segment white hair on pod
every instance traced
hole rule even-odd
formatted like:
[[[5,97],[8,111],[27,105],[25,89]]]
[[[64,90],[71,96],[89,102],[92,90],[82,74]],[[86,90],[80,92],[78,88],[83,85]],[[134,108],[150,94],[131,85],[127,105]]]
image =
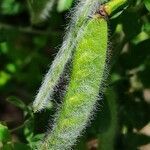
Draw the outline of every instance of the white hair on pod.
[[[77,4],[75,8],[70,14],[71,14],[71,23],[69,23],[69,25],[66,29],[67,31],[63,41],[62,45],[52,64],[50,68],[45,76],[41,86],[37,94],[33,103],[33,108],[34,112],[39,111],[46,107],[46,105],[50,102],[51,96],[52,96],[54,91],[54,87],[58,84],[60,78],[65,68],[66,63],[69,61],[72,55],[72,52],[74,49],[77,43],[80,39],[82,36],[82,30],[86,24],[87,19],[88,21],[89,16],[93,14],[97,9],[100,3],[104,2],[104,0],[101,1],[101,2],[98,0],[77,0]]]
[[[78,138],[82,133],[93,117],[94,113],[94,110],[96,110],[96,104],[99,97],[99,91],[101,91],[101,84],[105,75],[106,67],[107,63],[106,59],[107,59],[108,35],[108,25],[106,20],[98,14],[94,14],[92,18],[88,20],[85,27],[83,31],[83,35],[79,42],[77,43],[75,52],[73,58],[73,63],[71,77],[70,82],[65,95],[64,100],[60,106],[54,118],[54,123],[51,131],[48,130],[47,135],[43,141],[37,145],[37,149],[42,150],[46,149],[51,150],[69,150],[76,142]]]

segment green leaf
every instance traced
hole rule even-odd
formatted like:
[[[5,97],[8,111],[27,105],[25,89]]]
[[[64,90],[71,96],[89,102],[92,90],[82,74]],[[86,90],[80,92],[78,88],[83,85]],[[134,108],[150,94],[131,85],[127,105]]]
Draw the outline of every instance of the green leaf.
[[[58,3],[57,8],[58,12],[62,12],[69,9],[71,6],[73,2],[73,0],[59,0]]]
[[[7,142],[10,138],[10,134],[8,130],[8,127],[1,124],[0,125],[0,141],[3,142]]]
[[[138,35],[141,31],[142,26],[139,18],[139,14],[138,14],[134,12],[128,11],[126,9],[126,12],[125,10],[121,16],[121,21],[123,26],[123,30],[125,34],[127,39],[131,39]]]
[[[17,14],[19,12],[20,8],[21,7],[19,3],[14,0],[4,0],[3,2],[2,0],[1,9],[1,10],[4,15],[8,14],[6,15]]]
[[[30,139],[29,144],[32,149],[36,149],[37,144],[42,141],[40,140],[43,139],[44,139],[45,134],[38,134],[34,136]]]
[[[144,0],[145,7],[146,7],[149,12],[150,10],[150,0]]]
[[[45,134],[38,134],[34,136],[33,136],[31,140],[32,143],[39,141],[44,138]]]
[[[3,85],[8,84],[6,83],[10,80],[11,76],[7,73],[3,71],[0,71],[0,86],[5,86]]]
[[[26,124],[25,122],[24,134],[26,138],[27,141],[30,142],[31,142],[32,137],[33,139],[34,131],[34,119],[33,118],[29,118],[31,119],[27,120]]]
[[[7,101],[19,108],[23,109],[21,110],[26,110],[27,108],[26,104],[24,102],[17,98],[13,96],[12,96],[8,98],[7,97]]]
[[[148,40],[145,40],[141,42],[136,45],[132,44],[129,45],[130,50],[126,53],[122,54],[120,57],[120,62],[122,65],[124,69],[132,69],[140,66],[148,59],[150,52],[149,54],[150,46],[150,39],[146,39]]]
[[[55,3],[55,0],[27,0],[28,4],[29,12],[30,10],[31,19],[31,23],[34,24],[40,23],[44,21],[45,19],[46,21],[46,18],[50,15],[50,11],[51,11]]]

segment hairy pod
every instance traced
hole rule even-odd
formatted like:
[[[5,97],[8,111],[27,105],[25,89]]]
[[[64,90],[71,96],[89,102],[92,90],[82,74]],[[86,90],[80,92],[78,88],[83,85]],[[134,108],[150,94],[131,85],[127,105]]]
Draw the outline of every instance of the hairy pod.
[[[95,107],[96,102],[99,96],[100,86],[103,79],[106,62],[107,49],[108,37],[107,21],[97,13],[93,18],[89,20],[86,26],[83,31],[83,36],[77,44],[73,60],[73,65],[71,79],[64,100],[60,109],[55,119],[55,122],[51,132],[47,136],[44,142],[39,145],[38,148],[40,150],[64,150],[71,149],[71,147],[76,141],[81,132],[86,126],[92,114]]]
[[[98,4],[99,0],[78,0],[79,2],[75,9],[75,14],[73,11],[72,14],[72,20],[69,26],[68,32],[67,32],[62,45],[59,51],[50,68],[45,76],[45,77],[36,97],[33,103],[33,108],[34,112],[39,111],[45,108],[50,101],[52,95],[55,87],[59,81],[60,77],[62,74],[65,68],[66,63],[69,61],[72,55],[72,52],[74,49],[77,43],[83,35],[82,32],[82,30],[86,24],[88,16],[91,15],[92,11],[95,10],[96,5]],[[100,0],[103,1],[105,0]]]

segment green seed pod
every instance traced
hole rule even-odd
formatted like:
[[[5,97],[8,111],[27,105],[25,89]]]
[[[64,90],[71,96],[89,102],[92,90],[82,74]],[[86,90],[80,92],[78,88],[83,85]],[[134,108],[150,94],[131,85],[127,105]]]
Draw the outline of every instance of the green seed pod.
[[[76,141],[81,132],[86,126],[92,114],[95,107],[96,102],[98,98],[101,87],[100,86],[105,75],[104,72],[106,64],[107,47],[108,39],[108,32],[107,21],[98,14],[96,14],[89,21],[83,31],[83,36],[77,45],[73,60],[73,66],[71,78],[64,101],[59,112],[58,113],[55,119],[55,122],[52,131],[47,136],[44,142],[39,145],[38,148],[40,150],[64,150],[71,149],[71,147]]]
[[[50,103],[51,97],[53,94],[54,88],[58,83],[61,76],[65,68],[66,64],[71,57],[72,57],[72,53],[74,50],[77,43],[83,35],[82,35],[81,31],[84,26],[86,26],[88,16],[90,15],[93,10],[95,10],[95,6],[99,0],[78,0],[79,2],[72,16],[72,18],[71,22],[69,26],[69,31],[67,32],[62,45],[50,68],[46,75],[40,88],[33,103],[33,108],[34,112],[40,111],[41,110],[45,108]]]

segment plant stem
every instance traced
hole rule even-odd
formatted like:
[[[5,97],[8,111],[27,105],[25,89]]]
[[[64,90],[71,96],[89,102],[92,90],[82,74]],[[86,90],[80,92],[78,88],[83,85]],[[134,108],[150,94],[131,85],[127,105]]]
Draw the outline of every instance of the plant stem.
[[[110,16],[111,15],[118,9],[124,8],[124,7],[127,3],[128,0],[111,0],[105,4],[104,5],[104,9],[108,16],[109,15]]]
[[[113,87],[109,88],[106,92],[106,100],[108,104],[108,108],[110,112],[110,123],[108,129],[108,130],[104,131],[106,132],[100,134],[99,137],[99,149],[102,150],[112,150],[114,149],[114,145],[117,129],[118,124],[118,120],[117,117],[118,119],[117,106],[118,108],[116,99],[115,90],[114,91]]]

